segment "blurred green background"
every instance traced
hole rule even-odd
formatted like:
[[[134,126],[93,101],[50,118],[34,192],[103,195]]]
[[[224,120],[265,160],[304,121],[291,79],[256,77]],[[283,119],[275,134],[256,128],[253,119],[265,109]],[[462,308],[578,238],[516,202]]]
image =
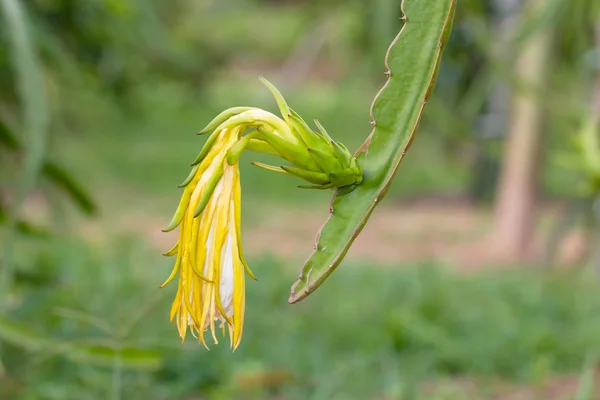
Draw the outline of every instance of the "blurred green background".
[[[400,168],[389,193],[337,272],[314,295],[294,306],[286,304],[289,288],[312,249],[314,237],[325,219],[331,194],[295,189],[298,182],[252,167],[249,162],[265,158],[245,153],[241,162],[245,251],[258,281],[247,281],[247,315],[242,345],[232,354],[226,340],[208,351],[191,339],[182,344],[167,317],[175,286],[157,289],[171,271],[171,260],[160,257],[176,239],[162,232],[179,200],[181,183],[205,139],[194,134],[223,109],[244,104],[277,111],[273,100],[256,78],[260,73],[279,87],[290,105],[308,120],[317,116],[333,137],[355,150],[369,134],[369,104],[384,82],[383,55],[400,28],[400,0],[170,0],[1,0],[0,52],[0,399],[436,399],[600,399],[600,374],[596,373],[600,346],[600,238],[595,205],[600,186],[600,4],[594,0],[459,0],[454,31],[445,53],[434,96],[429,103],[417,137]]]

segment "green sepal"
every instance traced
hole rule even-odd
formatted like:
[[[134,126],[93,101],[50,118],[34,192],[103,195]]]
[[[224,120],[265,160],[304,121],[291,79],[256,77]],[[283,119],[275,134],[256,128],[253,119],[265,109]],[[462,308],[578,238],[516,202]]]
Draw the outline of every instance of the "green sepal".
[[[318,135],[316,135],[304,121],[296,115],[290,113],[288,122],[291,127],[300,134],[302,138],[304,143],[309,147],[317,147],[321,145],[321,140]]]
[[[361,184],[363,181],[364,177],[364,173],[356,158],[352,157],[350,161],[350,164],[349,169],[353,170],[356,177],[355,182],[357,184]]]
[[[320,140],[324,139],[320,133],[313,131],[303,118],[294,110],[290,108],[291,117],[303,126],[310,132],[311,132],[311,136],[313,136],[313,141],[316,139]]]
[[[190,263],[194,272],[199,278],[208,283],[214,283],[214,280],[211,279],[206,276],[199,268],[197,264],[197,260],[193,258],[191,258]]]
[[[292,116],[293,117],[298,120],[304,125],[308,127],[308,125],[305,121],[296,111],[291,108],[289,110]]]
[[[321,185],[330,183],[329,177],[326,173],[320,172],[309,171],[294,167],[288,166],[281,166],[281,169],[290,174],[311,183]]]
[[[165,232],[169,232],[173,230],[180,224],[182,220],[186,210],[189,204],[190,196],[186,195],[186,191],[190,188],[186,188],[178,206],[169,224],[166,228],[161,231]]]
[[[318,168],[318,165],[302,151],[306,148],[299,148],[293,144],[290,143],[275,133],[259,128],[258,130],[264,140],[278,152],[279,152],[282,157],[293,164],[310,170]]]
[[[172,218],[172,219],[169,224],[166,228],[162,229],[163,232],[169,232],[173,230],[180,224],[182,219],[183,219],[183,215],[185,211],[185,209],[181,210],[181,211],[178,209]]]
[[[261,117],[269,116],[269,119],[259,118],[251,112],[246,112],[232,117],[220,124],[215,130],[219,131],[236,127],[240,129],[244,129],[254,127],[258,130],[268,128],[278,131],[281,135],[290,134],[295,137],[290,131],[289,126],[283,121],[277,117],[271,114],[261,110],[257,110],[261,113]]]
[[[199,165],[197,164],[195,165],[194,165],[186,179],[179,185],[177,187],[179,188],[183,188],[187,186],[193,179],[199,167]]]
[[[330,184],[322,185],[299,185],[298,188],[307,189],[325,190],[330,189],[336,188],[336,185],[329,183]]]
[[[343,196],[349,194],[353,191],[358,187],[358,184],[352,184],[352,185],[341,187],[339,189],[337,193],[336,192],[336,196]]]
[[[296,138],[299,143],[300,146],[308,147],[308,142],[306,137],[306,133],[301,130],[296,129],[293,125],[288,122],[288,127],[291,134]]]
[[[263,140],[252,138],[249,142],[246,148],[247,150],[255,152],[277,156],[281,156],[282,155],[273,148],[273,147]]]
[[[356,171],[349,168],[342,170],[333,172],[329,174],[330,181],[337,187],[342,187],[350,185],[357,183],[357,179],[358,177]]]
[[[246,136],[241,139],[228,150],[226,154],[226,162],[231,166],[238,162],[239,158],[249,142],[250,138]]]
[[[178,251],[179,247],[179,241],[177,241],[173,247],[168,251],[164,253],[163,252],[163,256],[170,257],[176,255]]]
[[[245,136],[236,143],[227,151],[226,158],[228,165],[232,166],[238,162],[241,155],[248,145],[251,139],[258,135],[258,132],[254,132]]]
[[[214,131],[209,137],[206,141],[200,152],[196,158],[191,164],[191,166],[194,166],[198,164],[202,161],[203,161],[210,151],[214,143],[218,137],[220,133],[220,131]]]
[[[315,117],[314,122],[315,124],[319,130],[321,134],[328,144],[333,140],[329,135],[325,129]]]
[[[287,172],[282,169],[281,167],[273,166],[259,162],[254,161],[256,162],[251,162],[252,165],[259,167],[268,171],[275,172],[287,175]]]
[[[352,154],[348,149],[343,143],[337,141],[333,141],[334,145],[340,149],[340,151],[344,154],[348,154],[352,155]]]
[[[250,277],[252,279],[255,281],[257,281],[257,279],[255,275],[254,275],[246,261],[242,251],[241,248],[241,247],[238,248],[239,254],[239,259],[242,264],[243,265],[246,272]]]
[[[288,115],[290,114],[290,110],[283,96],[277,88],[261,75],[259,75],[259,80],[272,94],[275,99],[279,109],[284,119],[288,122]]]
[[[233,107],[226,110],[221,113],[216,117],[203,129],[197,135],[202,135],[209,132],[214,130],[217,127],[230,118],[234,116],[242,113],[248,111],[257,109],[254,107]]]
[[[333,152],[340,162],[344,167],[348,167],[351,163],[351,161],[353,157],[351,153],[349,152],[337,142],[333,140],[332,139],[329,143],[331,148]]]
[[[358,165],[356,162],[356,158],[354,156],[343,143],[333,140],[330,142],[330,146],[334,146],[332,147],[335,148],[336,153],[338,154],[346,160],[345,162],[349,165],[357,164]]]
[[[194,217],[198,217],[203,211],[207,204],[224,172],[224,167],[223,169],[222,163],[215,172],[209,179],[202,191],[199,203],[194,213]]]
[[[322,171],[327,173],[341,169],[343,167],[337,158],[318,149],[312,148],[308,148],[307,150],[310,157],[315,163]]]

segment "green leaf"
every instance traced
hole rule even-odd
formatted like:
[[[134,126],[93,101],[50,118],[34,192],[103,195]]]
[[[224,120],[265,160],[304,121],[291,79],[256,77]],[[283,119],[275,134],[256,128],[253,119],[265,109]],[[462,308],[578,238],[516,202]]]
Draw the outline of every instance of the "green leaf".
[[[20,145],[5,122],[0,118],[0,144],[7,148],[11,150],[20,150]]]
[[[92,365],[111,367],[115,364],[115,358],[117,355],[123,368],[137,370],[158,370],[162,365],[162,360],[159,353],[155,351],[129,347],[121,349],[118,353],[111,347],[104,345],[91,345],[77,344],[71,346],[65,353],[65,357],[74,362]]]
[[[162,360],[160,354],[154,351],[127,346],[117,350],[112,346],[102,343],[74,343],[55,340],[43,336],[24,325],[0,315],[0,340],[30,352],[37,353],[43,352],[60,355],[73,362],[90,365],[112,367],[117,356],[123,368],[135,370],[157,370],[162,366]]]
[[[404,0],[401,7],[407,21],[391,45],[386,56],[385,64],[389,71],[389,79],[375,99],[372,108],[372,116],[375,128],[357,153],[357,159],[364,172],[364,181],[351,192],[342,194],[338,191],[334,197],[330,216],[320,232],[315,251],[304,266],[297,281],[292,285],[289,303],[299,302],[319,287],[341,262],[352,244],[365,225],[373,211],[385,195],[400,163],[414,138],[425,105],[434,87],[443,50],[451,30],[456,0],[425,1],[421,0]]]
[[[42,171],[43,176],[50,181],[53,185],[61,190],[70,197],[73,202],[83,211],[89,214],[93,214],[97,212],[97,207],[91,197],[67,171],[50,161],[44,163]]]
[[[88,214],[92,214],[96,212],[97,208],[91,197],[75,179],[64,169],[52,161],[46,160],[42,166],[41,175],[57,188],[61,190],[71,198],[75,204]],[[0,119],[0,144],[7,148],[18,152],[22,151],[22,145],[5,122]]]
[[[49,346],[49,341],[45,338],[28,327],[13,321],[1,315],[0,316],[0,339],[17,347],[19,347],[29,351],[40,351]]]
[[[50,236],[50,232],[42,228],[33,225],[21,219],[16,222],[16,229],[19,233],[30,236],[39,238],[46,237]],[[6,220],[6,213],[3,206],[0,202],[0,225],[4,224]]]
[[[30,37],[30,25],[23,4],[16,0],[1,0],[3,16],[11,47],[10,52],[15,84],[23,112],[23,140],[19,141],[23,144],[24,158],[23,168],[16,183],[15,194],[10,208],[7,215],[8,236],[4,239],[4,265],[2,269],[3,275],[0,279],[0,284],[7,285],[10,280],[12,257],[12,237],[11,233],[15,228],[19,219],[21,207],[29,191],[34,187],[39,173],[43,168],[50,115],[48,111],[42,65],[38,62],[35,45]]]

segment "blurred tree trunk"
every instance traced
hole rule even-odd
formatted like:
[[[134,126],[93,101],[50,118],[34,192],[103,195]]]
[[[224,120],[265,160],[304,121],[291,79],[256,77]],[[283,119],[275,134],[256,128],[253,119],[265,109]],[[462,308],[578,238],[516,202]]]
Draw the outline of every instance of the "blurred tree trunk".
[[[485,104],[484,112],[476,123],[477,140],[478,145],[474,168],[471,195],[473,199],[479,203],[492,203],[498,180],[499,160],[490,153],[489,149],[496,144],[506,130],[506,122],[508,118],[508,106],[510,102],[510,89],[503,80],[496,79],[494,87]],[[492,5],[493,16],[490,21],[493,34],[496,39],[494,44],[493,55],[499,59],[505,59],[510,57],[510,42],[515,23],[514,18],[520,8],[521,0],[493,0]]]
[[[513,91],[510,118],[508,122],[506,141],[496,196],[495,215],[495,242],[501,255],[508,258],[519,259],[526,255],[529,249],[535,220],[535,204],[538,179],[539,153],[542,135],[543,109],[530,90],[524,91],[519,88]],[[514,68],[514,74],[517,81],[527,86],[539,89],[546,83],[551,45],[551,29],[547,26],[539,29],[525,40],[517,56]],[[540,11],[546,5],[546,0],[529,0],[524,4],[523,15]]]

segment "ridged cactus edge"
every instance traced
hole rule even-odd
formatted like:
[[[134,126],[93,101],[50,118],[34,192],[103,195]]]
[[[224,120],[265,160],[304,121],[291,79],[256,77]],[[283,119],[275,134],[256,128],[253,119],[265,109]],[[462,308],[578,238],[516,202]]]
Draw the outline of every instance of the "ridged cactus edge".
[[[443,51],[450,35],[457,0],[403,0],[401,4],[403,26],[391,44],[385,56],[385,74],[389,78],[376,96],[371,108],[371,123],[373,130],[355,156],[363,170],[363,181],[350,193],[339,189],[334,195],[330,208],[330,216],[317,235],[314,251],[302,269],[298,279],[291,288],[289,303],[295,303],[305,298],[317,289],[333,272],[341,262],[352,244],[364,227],[375,208],[384,197],[418,129],[422,114],[435,85]]]

